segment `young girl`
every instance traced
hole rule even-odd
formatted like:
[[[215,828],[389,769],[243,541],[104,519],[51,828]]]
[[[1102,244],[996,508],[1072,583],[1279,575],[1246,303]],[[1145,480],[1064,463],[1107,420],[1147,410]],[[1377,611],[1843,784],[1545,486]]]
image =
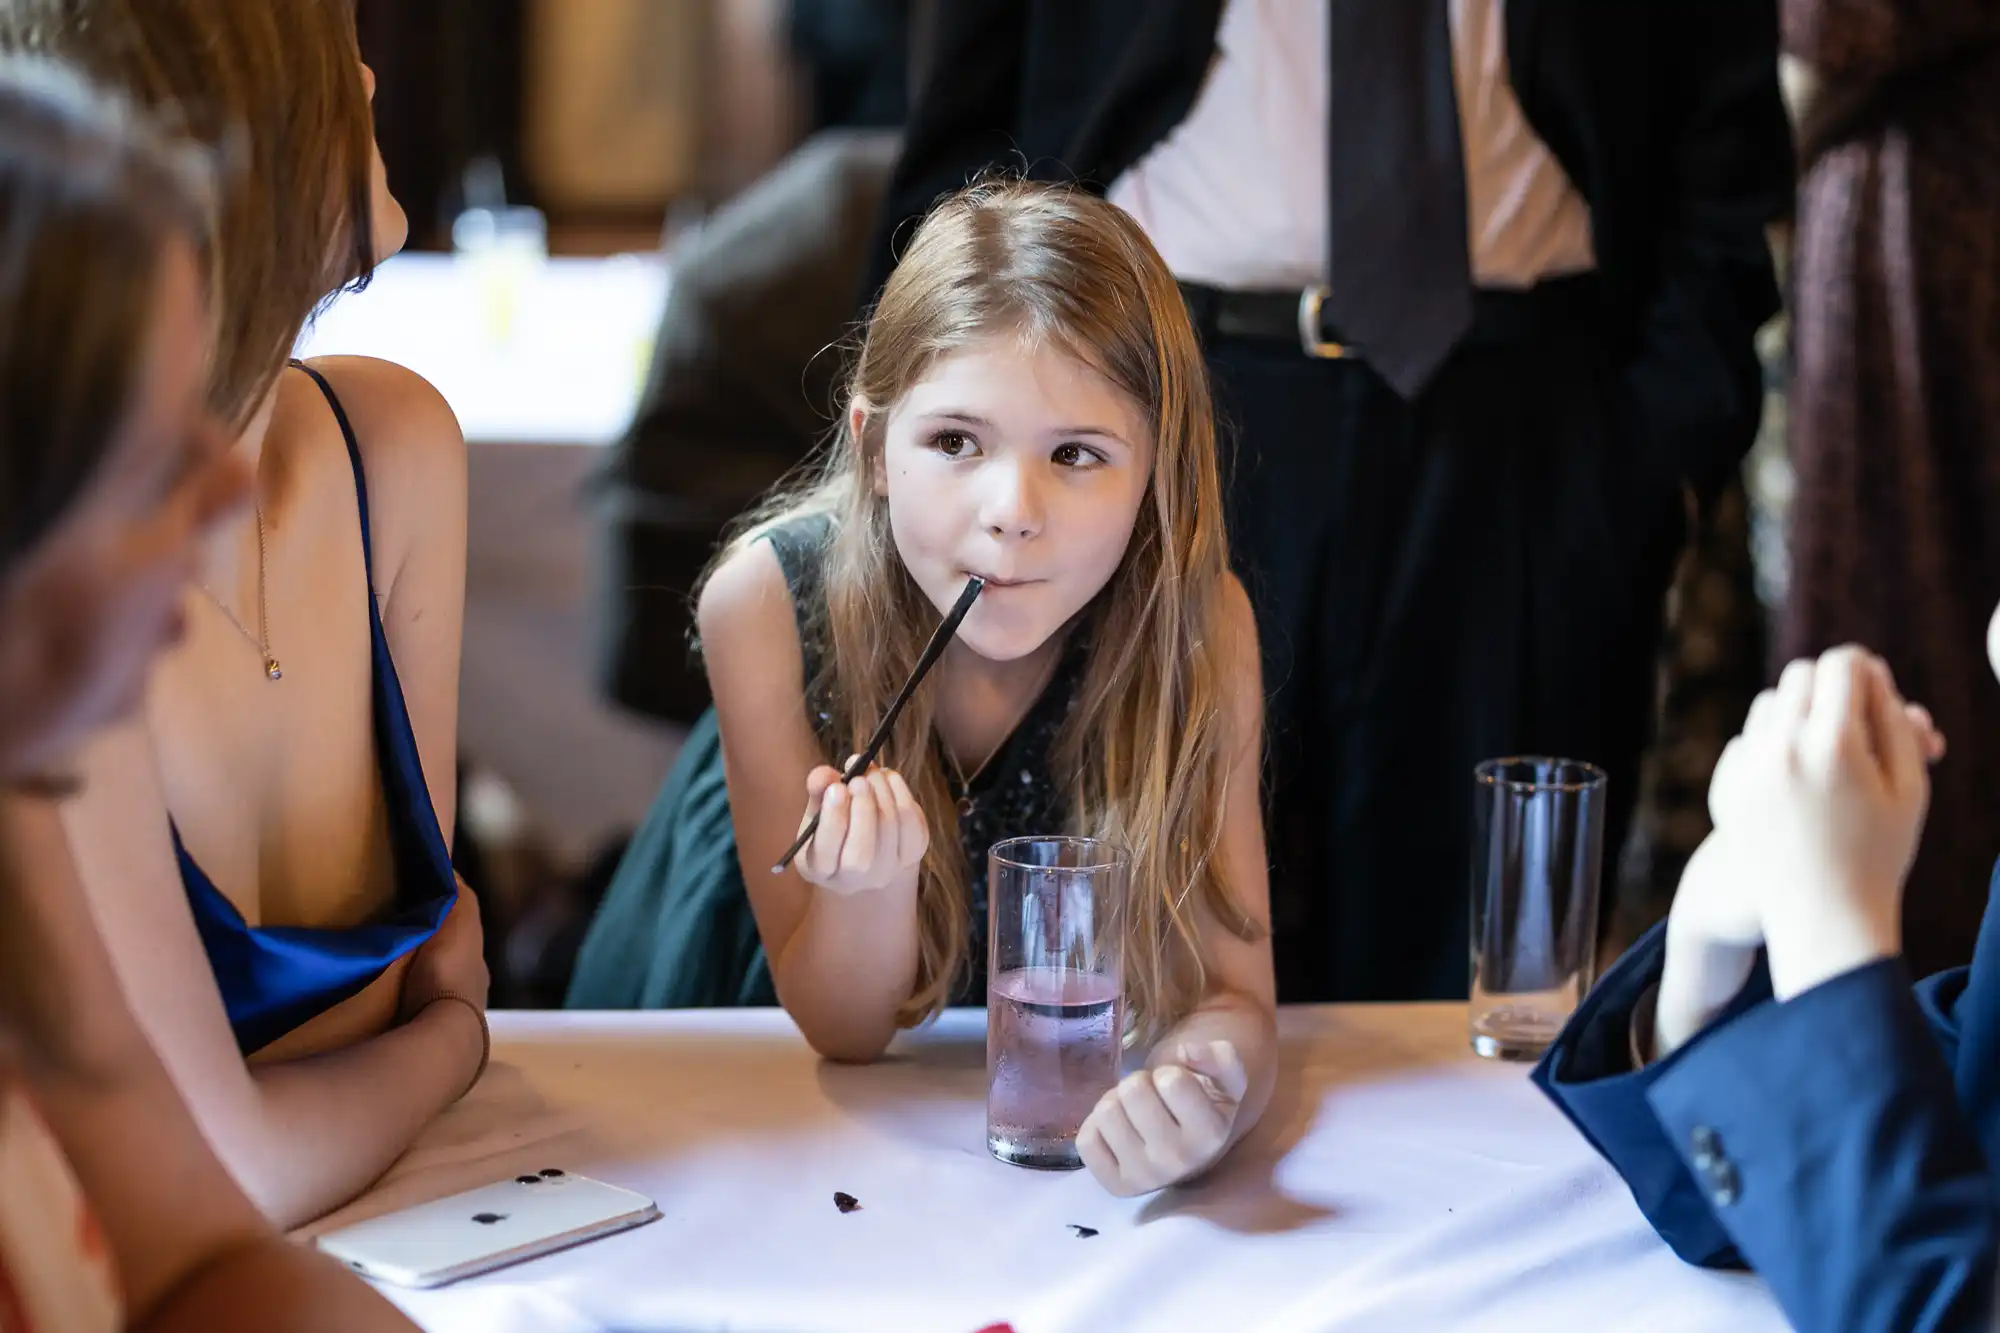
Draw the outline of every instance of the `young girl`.
[[[385,186],[348,0],[13,0],[0,9],[0,47],[58,57],[145,107],[157,107],[225,161],[217,212],[217,331],[206,400],[256,481],[251,503],[205,542],[182,604],[188,632],[153,674],[142,718],[102,737],[82,757],[83,794],[63,810],[82,873],[127,994],[218,1153],[273,1219],[295,1225],[355,1195],[395,1160],[428,1120],[470,1087],[483,1061],[486,976],[475,908],[455,883],[450,857],[465,504],[464,444],[451,413],[431,388],[402,368],[352,358],[290,368],[286,359],[311,311],[401,245],[406,223]]]
[[[1710,789],[1716,830],[1690,863],[1667,922],[1641,941],[1600,981],[1536,1072],[1537,1080],[1621,1175],[1658,1233],[1688,1262],[1755,1267],[1802,1333],[1867,1330],[1919,1333],[1990,1327],[2000,1215],[2000,907],[1989,903],[1972,965],[1912,985],[1900,958],[1902,889],[1916,850],[1929,792],[1926,764],[1944,751],[1925,711],[1904,705],[1885,664],[1857,648],[1793,664],[1753,708],[1743,735],[1726,749]],[[2000,611],[1988,629],[1988,658],[2000,675]]]
[[[819,1052],[862,1062],[947,1004],[985,1001],[985,850],[1007,836],[1069,832],[1110,836],[1133,856],[1124,959],[1133,1037],[1152,1044],[1150,1066],[1104,1098],[1081,1135],[1084,1159],[1114,1191],[1152,1190],[1204,1168],[1254,1124],[1268,1096],[1274,1057],[1274,1000],[1258,790],[1262,696],[1252,612],[1228,565],[1219,507],[1215,432],[1201,355],[1173,279],[1132,220],[1081,192],[990,182],[946,200],[923,225],[874,311],[858,355],[844,424],[820,481],[778,501],[722,553],[699,596],[698,623],[715,701],[627,857],[585,944],[569,1000],[577,1007],[780,1001]],[[876,725],[940,616],[975,573],[987,587],[894,732],[878,768],[842,786],[836,769]],[[820,829],[789,871],[773,876],[771,864],[815,810]]]
[[[0,340],[0,1330],[64,1333],[104,1330],[407,1330],[411,1327],[351,1273],[277,1236],[219,1165],[131,1014],[74,873],[55,801],[74,778],[73,757],[92,731],[137,709],[152,660],[175,632],[185,579],[205,534],[248,501],[248,478],[201,402],[208,344],[208,174],[199,160],[55,69],[0,59]]]

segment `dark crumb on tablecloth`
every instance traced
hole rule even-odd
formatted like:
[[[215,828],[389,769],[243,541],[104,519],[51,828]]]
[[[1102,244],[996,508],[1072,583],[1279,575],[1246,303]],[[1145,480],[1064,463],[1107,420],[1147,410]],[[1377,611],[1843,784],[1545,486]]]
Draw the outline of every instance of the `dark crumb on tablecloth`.
[[[844,1192],[836,1192],[833,1197],[835,1205],[842,1214],[847,1214],[860,1209],[861,1205],[855,1197]]]
[[[1098,1229],[1076,1224],[1067,1224],[1071,1230],[1075,1232],[1078,1238],[1091,1238],[1099,1235]]]

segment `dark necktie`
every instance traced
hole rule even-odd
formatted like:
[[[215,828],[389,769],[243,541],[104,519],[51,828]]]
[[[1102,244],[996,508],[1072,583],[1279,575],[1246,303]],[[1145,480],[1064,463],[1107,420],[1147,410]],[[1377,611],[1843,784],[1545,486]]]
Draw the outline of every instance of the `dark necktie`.
[[[1405,399],[1421,390],[1471,323],[1472,307],[1463,159],[1446,0],[1323,0],[1329,10],[1329,292],[1324,303],[1340,336],[1359,345],[1362,354]]]

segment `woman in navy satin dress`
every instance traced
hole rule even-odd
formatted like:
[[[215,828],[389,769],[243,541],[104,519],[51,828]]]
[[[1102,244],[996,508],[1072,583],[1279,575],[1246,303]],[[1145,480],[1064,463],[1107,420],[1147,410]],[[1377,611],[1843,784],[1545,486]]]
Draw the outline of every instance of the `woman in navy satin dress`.
[[[50,54],[146,107],[164,108],[230,165],[220,184],[218,330],[207,401],[256,479],[251,506],[210,541],[183,606],[188,633],[156,668],[141,719],[96,741],[83,757],[84,793],[64,809],[68,833],[128,998],[219,1156],[270,1218],[294,1226],[344,1202],[381,1175],[432,1117],[471,1087],[484,1063],[486,980],[476,906],[449,863],[464,552],[465,458],[456,419],[432,388],[403,368],[349,357],[296,366],[288,356],[313,309],[401,246],[407,223],[386,189],[348,0],[12,0],[0,14],[0,49]]]

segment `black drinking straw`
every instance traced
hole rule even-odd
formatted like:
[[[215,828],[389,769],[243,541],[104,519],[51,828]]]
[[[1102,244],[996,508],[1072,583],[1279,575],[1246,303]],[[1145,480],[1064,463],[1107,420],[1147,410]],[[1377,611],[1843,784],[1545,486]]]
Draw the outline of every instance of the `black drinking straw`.
[[[976,575],[971,577],[951,609],[942,620],[924,649],[910,675],[895,697],[866,746],[842,774],[841,781],[845,783],[866,772],[873,763],[914,691],[938,659],[984,587],[984,580]],[[815,814],[781,858],[772,867],[772,874],[782,874],[816,833],[820,823],[820,811]]]

